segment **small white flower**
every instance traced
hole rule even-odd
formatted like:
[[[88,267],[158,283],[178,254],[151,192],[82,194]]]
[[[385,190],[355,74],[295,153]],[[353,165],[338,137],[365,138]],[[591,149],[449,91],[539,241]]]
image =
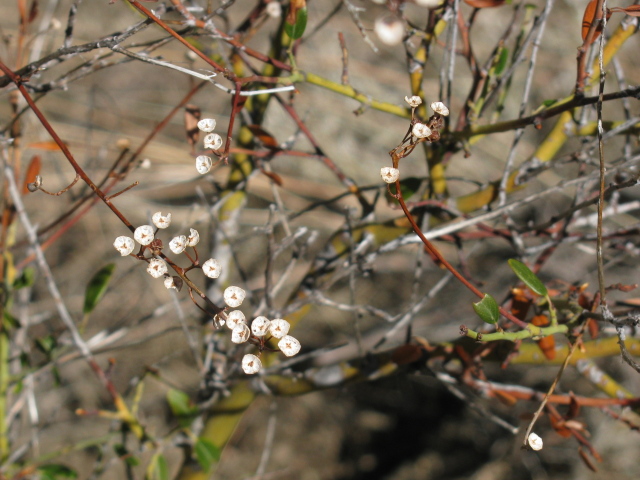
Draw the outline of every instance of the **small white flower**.
[[[434,8],[438,6],[443,3],[443,0],[414,0],[417,5],[423,7],[430,8]]]
[[[151,259],[147,268],[147,272],[154,278],[159,278],[163,276],[168,270],[166,263],[160,259],[154,258]]]
[[[433,111],[443,116],[448,116],[449,114],[449,110],[445,105],[443,102],[432,102],[430,106]]]
[[[163,216],[161,212],[155,212],[152,217],[152,221],[155,226],[160,229],[165,229],[169,227],[171,223],[171,213],[169,213],[165,216]]]
[[[270,322],[269,328],[269,332],[273,337],[278,338],[283,338],[288,332],[290,328],[289,322],[283,319],[275,319]]]
[[[233,343],[240,344],[245,342],[249,339],[250,333],[249,327],[245,324],[242,324],[233,329],[232,333],[232,337],[231,339]]]
[[[289,357],[296,355],[301,349],[301,345],[299,341],[292,336],[286,335],[278,342],[278,346],[281,352],[285,355]]]
[[[134,239],[142,245],[149,245],[154,239],[154,228],[150,225],[143,225],[139,227],[134,231]]]
[[[412,133],[415,137],[420,138],[424,138],[430,136],[432,133],[431,129],[426,125],[421,123],[417,123],[413,126],[412,131]]]
[[[405,33],[405,26],[403,21],[396,17],[388,16],[386,17],[378,18],[375,22],[374,27],[374,31],[382,43],[392,46],[398,44],[403,40]]]
[[[258,337],[262,337],[266,335],[269,329],[270,323],[267,317],[261,316],[257,316],[253,321],[251,325],[251,330],[253,334]]]
[[[216,123],[215,119],[205,118],[198,121],[197,126],[200,130],[206,133],[210,133],[211,132],[215,129]]]
[[[410,107],[415,108],[422,104],[422,99],[418,96],[413,96],[409,97],[405,95],[405,102],[409,104]]]
[[[185,235],[181,235],[175,237],[170,241],[169,246],[171,250],[174,254],[180,254],[186,249],[187,245],[187,238]]]
[[[196,169],[199,173],[203,175],[209,172],[213,164],[210,157],[203,155],[199,155],[201,156],[196,157]]]
[[[135,247],[135,241],[129,237],[125,236],[119,236],[114,241],[113,245],[119,253],[123,256],[127,256],[132,253]]]
[[[245,316],[243,312],[239,310],[235,310],[227,313],[227,324],[228,328],[232,330],[237,327],[243,324],[246,324],[246,320]]]
[[[529,435],[528,440],[528,444],[532,450],[537,451],[541,450],[543,447],[543,441],[540,436],[533,432]]]
[[[278,18],[280,17],[282,12],[282,8],[279,2],[274,0],[271,0],[266,6],[266,12],[269,17],[274,18]]]
[[[242,367],[243,371],[247,374],[256,374],[261,370],[262,366],[260,359],[256,356],[252,354],[246,354],[242,360]]]
[[[242,303],[247,293],[242,288],[235,286],[231,286],[226,288],[223,295],[225,303],[229,306],[233,308],[239,307]]]
[[[214,133],[210,133],[204,137],[204,149],[211,149],[218,150],[222,145],[223,141],[220,135]]]
[[[220,263],[216,260],[211,258],[205,262],[202,266],[203,273],[208,277],[214,279],[219,277],[221,273],[221,267]]]
[[[200,240],[199,234],[197,230],[191,228],[190,230],[190,234],[187,238],[187,245],[191,247],[192,247],[196,246],[199,242],[199,238]]]
[[[173,277],[168,277],[164,279],[164,285],[167,289],[171,289],[178,290]]]
[[[382,178],[385,183],[393,183],[397,181],[399,177],[400,173],[399,169],[394,168],[390,167],[382,167],[380,173]]]

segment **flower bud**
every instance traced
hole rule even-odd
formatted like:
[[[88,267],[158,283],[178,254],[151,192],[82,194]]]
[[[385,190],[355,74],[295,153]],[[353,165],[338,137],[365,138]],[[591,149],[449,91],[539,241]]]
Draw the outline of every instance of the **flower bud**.
[[[239,307],[242,303],[247,293],[242,288],[235,286],[231,286],[226,288],[223,295],[225,303],[229,306],[233,308]]]
[[[284,337],[288,332],[290,328],[289,322],[283,319],[275,319],[270,322],[269,329],[269,333],[274,337],[279,339]]]
[[[135,247],[134,240],[129,237],[125,236],[119,236],[114,241],[113,245],[119,253],[123,256],[127,256],[131,254]]]
[[[134,231],[134,239],[142,245],[149,245],[153,241],[154,237],[154,228],[150,225],[143,225],[139,227]]]
[[[184,234],[173,238],[169,243],[169,247],[174,254],[180,254],[186,249],[187,245],[187,238]]]
[[[155,212],[152,217],[152,221],[155,226],[160,229],[165,229],[169,227],[171,223],[171,213],[169,213],[165,216],[163,216],[161,212]]]
[[[219,134],[211,133],[204,137],[204,149],[210,149],[217,150],[222,146],[223,142],[222,138]]]
[[[415,108],[422,104],[422,99],[418,96],[413,96],[409,97],[405,95],[405,102],[409,104],[410,107]]]
[[[389,46],[398,45],[403,40],[405,33],[405,26],[403,21],[396,17],[389,16],[380,18],[375,21],[374,30],[381,42]]]
[[[543,447],[543,441],[540,436],[533,432],[529,435],[527,443],[532,450],[537,451],[541,450]]]
[[[450,112],[443,102],[432,102],[430,106],[433,111],[438,114],[444,116],[448,116]]]
[[[221,273],[221,266],[219,262],[212,258],[205,262],[202,266],[203,273],[208,277],[214,279],[219,277]]]
[[[166,263],[161,259],[154,258],[149,261],[147,271],[151,276],[155,278],[159,278],[163,276],[168,270]]]
[[[187,245],[191,247],[192,247],[196,246],[199,242],[199,238],[200,240],[199,234],[197,230],[191,228],[190,230],[190,234],[187,238]]]
[[[245,342],[249,339],[250,333],[249,327],[245,324],[242,324],[233,329],[232,333],[232,337],[231,339],[233,343],[240,344]]]
[[[215,119],[205,118],[198,121],[197,126],[200,130],[206,133],[210,133],[211,132],[215,129],[216,123]]]
[[[384,182],[390,184],[395,182],[398,180],[400,173],[398,169],[391,167],[382,167],[380,173],[381,176]]]
[[[227,327],[232,330],[237,327],[243,324],[246,324],[246,320],[245,316],[243,312],[239,310],[235,310],[227,313]]]
[[[270,322],[267,317],[261,316],[257,316],[253,321],[251,325],[251,330],[253,334],[258,337],[262,337],[266,335],[269,329]]]
[[[210,157],[203,155],[199,155],[201,156],[196,157],[196,169],[199,173],[203,175],[209,172],[213,164]]]
[[[261,370],[262,366],[260,359],[256,356],[252,354],[246,354],[242,360],[242,367],[243,371],[247,374],[256,374]]]
[[[301,349],[301,345],[299,341],[292,336],[286,335],[278,342],[278,346],[281,352],[285,355],[289,357],[296,355]]]
[[[420,138],[425,138],[431,135],[432,131],[431,130],[427,125],[421,123],[417,123],[413,126],[412,131],[412,133],[415,137]]]

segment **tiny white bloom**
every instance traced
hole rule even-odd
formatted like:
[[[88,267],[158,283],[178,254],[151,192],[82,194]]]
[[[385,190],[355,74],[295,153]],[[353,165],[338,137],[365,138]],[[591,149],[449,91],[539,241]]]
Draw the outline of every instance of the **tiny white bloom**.
[[[295,338],[286,334],[278,343],[278,346],[281,352],[288,357],[296,355],[301,349],[301,345],[299,341]]]
[[[196,157],[196,169],[199,173],[203,175],[209,172],[213,164],[210,157],[203,155],[199,155],[201,156]]]
[[[415,108],[422,104],[422,99],[418,96],[413,96],[409,97],[405,95],[405,102],[409,104],[412,108]]]
[[[232,333],[232,337],[231,339],[233,343],[240,344],[245,342],[249,339],[250,333],[249,327],[245,324],[242,324],[233,329]]]
[[[252,354],[246,354],[242,360],[242,367],[243,371],[247,374],[253,374],[257,373],[261,370],[262,366],[260,359],[256,356]]]
[[[228,328],[232,330],[237,327],[243,324],[246,324],[246,320],[245,316],[243,312],[239,310],[235,310],[227,313],[227,324]]]
[[[266,12],[269,17],[274,18],[278,18],[280,17],[282,12],[282,8],[279,2],[274,0],[271,0],[266,6]]]
[[[529,435],[528,440],[528,444],[531,448],[532,450],[537,451],[541,450],[543,447],[543,441],[540,436],[533,432]]]
[[[132,253],[135,247],[135,241],[129,237],[125,236],[119,236],[114,241],[113,245],[119,253],[123,256],[127,256]]]
[[[152,164],[151,160],[147,158],[145,158],[140,164],[140,168],[144,169],[148,169],[151,168]]]
[[[222,146],[223,142],[222,138],[219,134],[211,133],[204,137],[204,148],[217,150]]]
[[[386,17],[378,18],[375,22],[374,27],[374,31],[382,43],[392,46],[398,44],[403,40],[405,33],[405,26],[403,21],[396,17],[388,16]]]
[[[181,235],[175,237],[170,241],[169,246],[171,250],[174,254],[180,254],[186,249],[187,245],[187,238],[185,235]]]
[[[415,3],[419,6],[429,8],[434,8],[438,6],[443,3],[443,0],[415,0]]]
[[[178,290],[173,277],[168,277],[164,279],[164,285],[167,289],[171,289]]]
[[[216,123],[215,119],[205,118],[198,121],[197,125],[200,130],[206,133],[210,133],[211,132],[215,129]]]
[[[430,136],[432,133],[431,129],[426,125],[421,123],[417,123],[413,126],[412,131],[412,133],[415,137],[420,138],[424,138]]]
[[[269,328],[269,332],[273,337],[277,338],[281,338],[285,336],[288,332],[290,328],[289,322],[283,319],[275,319],[270,322]]]
[[[432,102],[430,106],[433,111],[443,116],[448,116],[449,114],[449,110],[445,105],[443,102]]]
[[[171,213],[169,213],[165,216],[163,216],[161,212],[157,212],[153,214],[152,219],[153,223],[157,228],[161,229],[165,229],[169,227],[171,223]]]
[[[154,278],[159,278],[163,276],[168,270],[166,263],[161,259],[154,258],[151,259],[147,268],[147,272]]]
[[[211,258],[205,262],[202,266],[203,273],[208,277],[214,279],[219,277],[221,273],[221,267],[220,263],[216,260]]]
[[[251,325],[251,330],[253,334],[258,337],[262,337],[266,335],[269,329],[270,323],[267,317],[261,316],[257,316],[253,321]]]
[[[242,303],[247,293],[242,288],[235,286],[231,286],[226,288],[223,295],[225,303],[229,306],[233,308],[239,307]]]
[[[200,237],[198,231],[192,228],[190,230],[190,234],[187,239],[187,245],[191,247],[192,247],[196,246],[199,242]]]
[[[142,245],[149,245],[154,239],[154,228],[150,225],[143,225],[139,227],[134,231],[134,239]]]
[[[385,183],[393,183],[397,181],[399,177],[400,173],[399,169],[394,168],[390,167],[382,167],[380,173],[382,178]]]

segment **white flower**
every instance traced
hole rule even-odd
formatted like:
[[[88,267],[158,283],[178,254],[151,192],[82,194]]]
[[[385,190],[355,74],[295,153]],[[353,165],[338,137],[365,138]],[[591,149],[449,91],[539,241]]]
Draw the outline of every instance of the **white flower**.
[[[220,263],[216,260],[211,258],[205,262],[202,266],[203,273],[208,277],[214,279],[219,277],[221,273],[221,267]]]
[[[169,227],[171,223],[171,213],[168,213],[165,217],[164,215],[163,217],[161,212],[155,212],[152,217],[152,221],[155,226],[160,229],[165,229]]]
[[[253,334],[258,337],[262,337],[266,335],[270,326],[270,322],[267,317],[261,316],[257,316],[253,321],[251,325],[251,330]]]
[[[233,329],[232,333],[232,337],[231,339],[233,343],[240,344],[245,342],[249,339],[250,333],[249,327],[245,324],[242,324]]]
[[[154,278],[158,278],[164,275],[168,270],[166,263],[160,259],[154,258],[151,259],[147,268],[147,272]]]
[[[390,167],[382,167],[380,173],[382,178],[385,183],[393,183],[397,181],[399,177],[400,173],[399,169],[394,168]]]
[[[540,436],[533,432],[529,435],[528,440],[528,444],[532,450],[537,451],[541,450],[543,447],[543,441]]]
[[[186,249],[187,245],[187,238],[184,234],[173,238],[169,243],[169,247],[174,254],[180,254]]]
[[[301,345],[299,341],[292,336],[286,335],[278,342],[278,346],[281,352],[285,355],[289,357],[296,355],[301,349]]]
[[[134,231],[134,239],[142,245],[149,245],[154,239],[154,228],[150,225],[143,225],[139,227]]]
[[[277,338],[281,338],[285,336],[288,332],[290,328],[289,322],[283,319],[275,319],[270,322],[269,328],[269,332],[273,337]]]
[[[391,46],[399,44],[403,40],[405,33],[405,24],[397,17],[388,16],[386,17],[379,18],[375,21],[374,30],[381,42]]]
[[[257,373],[261,370],[262,366],[260,359],[256,356],[252,354],[246,354],[242,360],[242,367],[243,371],[247,374],[253,374]]]
[[[242,303],[247,293],[242,288],[235,286],[231,286],[226,288],[223,295],[225,303],[229,306],[233,308],[239,307]]]
[[[417,5],[423,7],[430,8],[434,8],[438,6],[443,3],[443,0],[414,0]]]
[[[443,102],[432,102],[430,106],[433,111],[443,116],[448,116],[449,114],[449,110],[445,105]]]
[[[405,102],[409,104],[412,108],[415,108],[422,104],[422,99],[418,96],[413,96],[409,97],[405,95]]]
[[[223,141],[220,135],[214,133],[210,133],[204,137],[204,149],[211,149],[218,150],[222,145]]]
[[[242,311],[238,310],[234,310],[226,314],[227,316],[227,324],[228,328],[232,330],[237,327],[243,324],[246,324],[246,320],[245,316]]]
[[[415,137],[420,138],[424,138],[430,136],[432,133],[431,129],[426,125],[421,123],[417,123],[413,126],[412,131],[412,133]]]
[[[129,237],[125,236],[119,236],[114,241],[113,245],[119,253],[123,256],[127,256],[132,253],[135,247],[134,240]]]
[[[200,130],[206,133],[210,133],[211,132],[215,129],[216,123],[215,119],[205,118],[198,121],[197,126]]]
[[[177,286],[175,284],[174,278],[172,277],[166,277],[164,281],[164,285],[167,289],[171,289],[178,290]]]
[[[199,238],[200,240],[199,234],[197,230],[191,228],[190,230],[190,234],[187,239],[187,245],[191,247],[192,247],[196,246],[199,242]]]
[[[282,12],[282,8],[279,2],[275,0],[273,0],[266,4],[266,12],[269,17],[274,18],[278,18],[280,17]]]
[[[196,169],[199,173],[203,175],[209,172],[212,166],[212,161],[210,157],[203,155],[199,155],[201,156],[196,157]]]

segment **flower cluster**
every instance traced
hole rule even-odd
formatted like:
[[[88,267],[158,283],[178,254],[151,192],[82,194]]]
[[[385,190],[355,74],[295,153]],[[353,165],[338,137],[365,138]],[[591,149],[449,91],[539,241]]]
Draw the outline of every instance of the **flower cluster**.
[[[168,289],[180,290],[187,271],[198,266],[198,255],[195,247],[199,241],[198,230],[190,229],[189,235],[177,235],[169,243],[169,248],[175,254],[185,253],[192,263],[191,267],[183,269],[170,262],[175,271],[182,272],[180,276],[170,276],[167,263],[162,257],[163,242],[155,237],[159,230],[168,228],[171,224],[171,214],[164,215],[157,211],[152,217],[153,225],[142,225],[134,230],[134,240],[126,236],[117,237],[113,245],[122,256],[132,255],[136,242],[141,245],[141,251],[133,256],[148,263],[147,272],[154,278],[164,277],[164,286]],[[283,319],[270,320],[263,316],[258,316],[248,325],[244,314],[239,310],[225,311],[225,313],[216,317],[221,326],[225,324],[231,331],[231,342],[238,344],[249,342],[259,347],[259,354],[270,347],[266,345],[272,338],[279,339],[278,348],[285,356],[292,356],[298,353],[301,347],[300,342],[288,334],[290,324]],[[240,307],[246,296],[246,291],[237,286],[229,286],[224,291],[223,296],[226,306],[234,309]],[[213,258],[209,258],[200,267],[206,277],[216,279],[222,274],[221,262]],[[242,360],[242,368],[248,375],[260,372],[262,365],[258,355],[248,354]],[[195,254],[195,260],[184,251],[191,246]],[[147,257],[143,255],[147,250],[152,254]]]
[[[203,132],[207,134],[204,138],[204,149],[218,150],[223,145],[223,140],[221,136],[215,133],[211,133],[215,129],[216,123],[215,119],[206,118],[198,121],[197,126]],[[213,161],[209,156],[203,155],[196,156],[196,170],[203,175],[209,172],[213,165]]]

